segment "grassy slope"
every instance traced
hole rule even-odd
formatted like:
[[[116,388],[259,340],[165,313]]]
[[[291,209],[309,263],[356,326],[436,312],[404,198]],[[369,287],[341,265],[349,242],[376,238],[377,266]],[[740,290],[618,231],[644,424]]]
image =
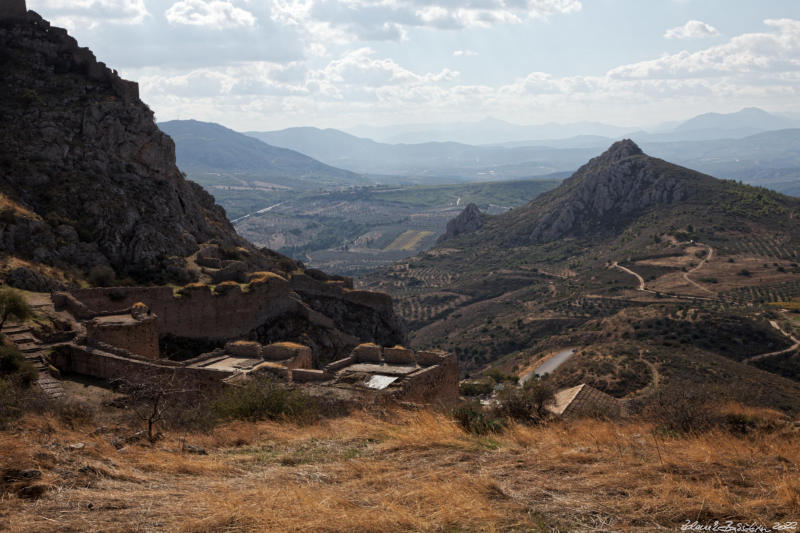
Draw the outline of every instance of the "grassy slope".
[[[538,427],[513,426],[501,436],[471,437],[442,415],[425,411],[386,414],[381,418],[360,414],[304,426],[275,422],[230,424],[207,434],[171,435],[154,446],[133,444],[117,452],[109,443],[121,426],[99,435],[91,425],[66,426],[55,418],[27,418],[16,431],[0,432],[0,470],[38,468],[44,473],[38,484],[50,487],[42,499],[31,501],[8,495],[0,499],[0,527],[9,532],[82,531],[169,531],[173,532],[256,531],[545,531],[562,530],[644,531],[681,526],[687,519],[753,521],[764,524],[795,519],[800,500],[800,444],[798,433],[782,429],[737,436],[721,431],[679,438],[659,436],[648,423],[583,420]],[[741,416],[756,416],[782,426],[773,412],[736,409]],[[182,440],[206,448],[208,455],[181,453]],[[70,443],[85,443],[82,449],[69,449]]]

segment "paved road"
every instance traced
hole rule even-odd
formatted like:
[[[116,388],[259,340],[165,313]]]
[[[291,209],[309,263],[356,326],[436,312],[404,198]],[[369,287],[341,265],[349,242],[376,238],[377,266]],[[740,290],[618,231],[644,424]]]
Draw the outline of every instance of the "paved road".
[[[568,349],[557,353],[528,373],[520,378],[520,383],[523,384],[531,379],[534,375],[541,376],[545,374],[551,373],[554,371],[571,357],[576,351],[576,349]]]

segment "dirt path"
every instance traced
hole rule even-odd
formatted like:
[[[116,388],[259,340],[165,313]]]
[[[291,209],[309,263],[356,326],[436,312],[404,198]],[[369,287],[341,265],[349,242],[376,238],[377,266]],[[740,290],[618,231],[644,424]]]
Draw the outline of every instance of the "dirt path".
[[[707,293],[711,294],[715,294],[714,292],[691,279],[689,275],[701,269],[707,262],[713,258],[714,250],[712,247],[704,244],[696,243],[699,245],[704,246],[708,249],[708,253],[706,255],[698,265],[683,274],[684,279],[689,283],[695,287]]]
[[[777,322],[773,320],[774,321],[770,321],[770,325],[793,342],[793,345],[783,350],[757,355],[743,360],[742,362],[747,364],[772,357],[788,353],[800,349],[800,341],[790,333],[785,331],[779,326]]]
[[[642,276],[635,272],[623,266],[619,265],[617,261],[614,261],[611,266],[612,268],[616,268],[620,270],[636,277],[639,283],[637,290],[641,291],[652,292],[645,288],[645,281]]]
[[[647,289],[645,285],[645,281],[643,277],[629,268],[619,265],[617,261],[614,261],[609,268],[616,268],[637,278],[639,285],[636,290],[643,292],[647,292],[656,295],[660,294],[661,296],[689,300],[712,301],[717,301],[717,298],[693,296],[687,295],[682,295]],[[690,279],[690,283],[694,283]]]

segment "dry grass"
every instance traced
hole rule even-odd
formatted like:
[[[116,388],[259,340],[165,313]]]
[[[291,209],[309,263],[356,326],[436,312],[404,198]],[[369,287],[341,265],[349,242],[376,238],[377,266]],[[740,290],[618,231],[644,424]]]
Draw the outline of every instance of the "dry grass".
[[[278,422],[232,423],[205,435],[172,435],[154,445],[133,444],[119,451],[109,444],[114,433],[89,434],[96,428],[69,429],[50,417],[26,418],[16,430],[0,434],[0,468],[38,468],[50,489],[41,500],[23,500],[10,493],[0,498],[0,531],[129,531],[210,532],[281,531],[329,532],[343,531],[636,531],[677,528],[686,520],[732,519],[762,522],[797,519],[800,511],[800,436],[775,412],[728,406],[728,411],[764,422],[750,433],[738,437],[722,430],[678,439],[656,434],[648,423],[587,420],[551,424],[543,427],[512,426],[503,434],[488,438],[468,435],[443,414],[426,411],[387,412],[379,416],[361,413],[304,426]],[[181,440],[208,450],[208,455],[181,454]],[[81,449],[69,448],[75,442],[85,443]]]

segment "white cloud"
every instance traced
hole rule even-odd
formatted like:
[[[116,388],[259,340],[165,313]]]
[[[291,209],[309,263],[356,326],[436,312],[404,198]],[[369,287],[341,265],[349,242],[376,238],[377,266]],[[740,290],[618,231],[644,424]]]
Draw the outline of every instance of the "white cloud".
[[[800,70],[800,21],[791,19],[768,19],[763,22],[775,31],[767,33],[749,33],[736,36],[725,43],[692,53],[685,51],[648,61],[618,67],[609,72],[610,77],[622,79],[665,79],[731,76],[743,76],[752,72],[769,79],[771,73]]]
[[[665,32],[664,37],[668,39],[679,39],[702,38],[718,36],[719,34],[718,30],[709,24],[696,20],[691,20],[683,24],[685,25],[669,29]]]
[[[665,113],[689,114],[690,110],[707,111],[709,102],[724,102],[731,107],[757,105],[769,107],[776,102],[800,101],[800,21],[781,19],[765,21],[766,31],[735,36],[724,43],[695,52],[680,52],[651,60],[616,67],[600,75],[557,76],[546,72],[532,72],[509,83],[494,85],[462,82],[460,72],[447,68],[428,73],[379,54],[369,47],[355,48],[328,60],[299,59],[287,64],[251,61],[228,66],[142,77],[142,92],[146,100],[176,116],[215,120],[240,129],[258,129],[279,117],[280,125],[314,124],[338,127],[357,122],[385,122],[455,120],[493,115],[521,121],[547,113],[549,117],[560,116],[560,120],[588,118],[618,122],[640,122],[642,116],[662,118]]]
[[[472,27],[490,27],[495,25],[520,23],[530,19],[546,19],[553,15],[575,13],[582,9],[581,0],[474,0],[466,1],[444,0],[275,0],[275,7],[279,19],[307,26],[312,36],[319,35],[327,39],[334,37],[338,40],[400,40],[406,37],[406,31],[410,28],[457,29]]]
[[[478,53],[472,50],[468,49],[461,49],[453,52],[453,55],[457,57],[469,57],[476,56],[479,54]]]
[[[102,23],[127,24],[141,24],[149,14],[145,4],[144,0],[35,0],[29,3],[29,8],[38,10],[55,25],[70,28],[75,28],[81,26],[93,28]]]
[[[166,10],[165,15],[170,24],[200,26],[215,28],[253,27],[256,23],[256,18],[250,11],[234,6],[230,1],[214,0],[181,0]]]

